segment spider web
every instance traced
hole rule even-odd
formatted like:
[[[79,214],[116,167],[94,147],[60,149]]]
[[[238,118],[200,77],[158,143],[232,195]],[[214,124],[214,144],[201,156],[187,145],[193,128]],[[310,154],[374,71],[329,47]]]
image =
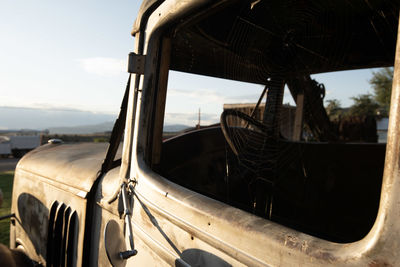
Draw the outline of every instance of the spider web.
[[[304,105],[304,124],[303,133],[300,137],[302,141],[337,141],[323,106],[325,91],[324,86],[311,79],[309,75],[316,72],[336,70],[350,66],[354,69],[358,63],[351,56],[356,56],[356,46],[364,53],[370,53],[361,45],[366,42],[363,36],[367,34],[373,37],[370,41],[371,51],[378,47],[386,51],[394,49],[389,44],[396,43],[387,38],[389,32],[396,37],[396,28],[388,25],[397,25],[397,21],[393,22],[393,18],[397,18],[398,1],[385,1],[370,3],[362,1],[311,1],[303,4],[299,1],[284,1],[278,4],[264,1],[255,1],[252,6],[250,2],[243,3],[232,23],[231,27],[224,42],[231,52],[223,56],[223,68],[226,76],[249,81],[260,81],[268,87],[267,99],[259,107],[263,112],[254,112],[255,108],[225,110],[221,117],[221,123],[230,155],[227,161],[227,183],[230,194],[238,193],[233,188],[238,181],[247,181],[241,186],[247,188],[246,201],[251,203],[254,212],[262,216],[271,218],[273,211],[273,198],[283,173],[287,172],[289,167],[295,165],[301,172],[299,182],[294,184],[301,185],[308,177],[303,165],[301,152],[293,145],[281,141],[290,141],[292,137],[292,129],[287,135],[283,134],[285,128],[293,127],[294,114],[284,109],[282,102],[284,84],[289,85],[294,101],[299,94],[304,94],[306,98]],[[359,29],[362,24],[370,27],[363,32],[353,32],[352,29]],[[383,52],[388,54],[375,56],[392,60],[391,53]],[[286,17],[285,21],[278,17]]]

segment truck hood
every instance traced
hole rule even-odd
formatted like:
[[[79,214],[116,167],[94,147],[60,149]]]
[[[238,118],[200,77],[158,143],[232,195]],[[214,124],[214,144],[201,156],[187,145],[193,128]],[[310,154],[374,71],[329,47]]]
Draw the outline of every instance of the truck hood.
[[[26,154],[19,162],[16,168],[16,172],[25,171],[48,180],[52,183],[56,182],[64,186],[72,187],[80,191],[89,192],[94,182],[98,176],[108,148],[108,143],[80,143],[78,144],[48,144],[40,147]],[[121,156],[120,150],[116,158]]]

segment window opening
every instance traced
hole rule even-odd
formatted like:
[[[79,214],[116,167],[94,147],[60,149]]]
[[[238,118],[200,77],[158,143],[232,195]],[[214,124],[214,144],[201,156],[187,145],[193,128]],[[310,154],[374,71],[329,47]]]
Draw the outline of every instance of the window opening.
[[[334,8],[326,2],[305,7],[287,0],[278,5],[268,2],[260,2],[255,6],[245,1],[208,16],[192,25],[181,28],[171,40],[171,60],[166,101],[161,158],[157,171],[163,176],[185,187],[256,215],[318,237],[337,242],[351,242],[362,239],[372,227],[378,210],[385,152],[385,121],[388,115],[388,106],[379,102],[373,78],[382,71],[391,80],[399,9],[386,2],[372,9],[363,1],[351,6],[347,1],[339,1]],[[375,18],[367,9],[375,14],[386,14]]]

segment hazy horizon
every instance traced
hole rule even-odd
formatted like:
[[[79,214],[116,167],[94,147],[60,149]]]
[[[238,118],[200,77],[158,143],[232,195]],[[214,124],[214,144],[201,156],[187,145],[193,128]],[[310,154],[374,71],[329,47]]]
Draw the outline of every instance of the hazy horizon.
[[[42,108],[20,107],[16,107],[0,106],[0,130],[10,131],[29,130],[43,131],[48,130],[52,133],[65,133],[78,134],[111,131],[114,123],[117,118],[118,114],[112,114],[74,109],[66,108]],[[166,121],[165,126],[173,129],[178,128],[192,127],[195,125],[189,124],[178,124]]]
[[[4,0],[0,14],[2,42],[0,52],[0,106],[19,108],[32,109],[33,114],[26,112],[24,116],[7,112],[8,117],[0,113],[0,128],[39,128],[81,125],[113,121],[119,110],[128,77],[126,70],[128,53],[133,51],[135,39],[130,34],[141,1],[129,1],[125,0],[116,2],[90,0],[82,2],[56,2],[48,0],[37,2],[23,2]],[[234,101],[251,99],[256,102],[262,90],[262,85],[258,93],[249,94],[247,90],[238,91],[242,85],[221,79],[209,78],[175,72],[171,72],[169,80],[169,94],[173,94],[177,97],[167,107],[166,124],[176,124],[178,118],[185,124],[191,125],[197,123],[197,113],[200,108],[204,122],[213,122],[219,118],[223,104],[230,100]],[[344,107],[351,104],[351,97],[372,91],[368,82],[373,70],[367,69],[355,71],[313,75],[320,83],[326,84],[326,100],[339,99]],[[211,91],[232,92],[237,87],[237,93],[227,100],[227,94],[210,94]],[[197,94],[207,98],[199,106],[192,104],[192,100],[196,100]],[[44,110],[42,118],[34,116],[37,109]]]
[[[42,108],[20,107],[0,106],[0,129],[4,130],[13,129],[17,130],[22,129],[44,130],[46,129],[58,127],[73,127],[99,124],[107,122],[114,122],[118,114],[102,113],[69,108]]]

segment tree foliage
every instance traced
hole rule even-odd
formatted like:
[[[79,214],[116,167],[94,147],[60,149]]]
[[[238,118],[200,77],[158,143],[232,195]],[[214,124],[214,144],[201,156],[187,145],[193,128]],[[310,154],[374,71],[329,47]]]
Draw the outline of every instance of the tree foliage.
[[[376,116],[380,107],[380,105],[376,102],[374,97],[370,94],[363,94],[356,97],[351,97],[354,102],[354,103],[350,108],[349,112],[351,115],[358,116]]]
[[[393,68],[389,67],[385,68],[382,68],[377,71],[372,73],[372,77],[369,81],[373,89],[373,94],[362,94],[351,98],[354,102],[350,108],[342,108],[340,101],[336,99],[326,100],[326,111],[331,120],[338,119],[349,116],[377,116],[384,117],[388,116],[390,104],[393,73]]]
[[[329,99],[331,100],[326,100],[327,106],[326,105],[326,110],[328,115],[331,119],[335,119],[339,117],[343,112],[343,110],[341,106],[341,102],[337,99]]]
[[[374,98],[379,105],[379,113],[384,116],[387,116],[389,111],[391,94],[392,83],[393,73],[393,68],[386,67],[388,68],[383,68],[372,74],[373,75],[369,82],[371,84],[374,91]]]

